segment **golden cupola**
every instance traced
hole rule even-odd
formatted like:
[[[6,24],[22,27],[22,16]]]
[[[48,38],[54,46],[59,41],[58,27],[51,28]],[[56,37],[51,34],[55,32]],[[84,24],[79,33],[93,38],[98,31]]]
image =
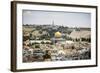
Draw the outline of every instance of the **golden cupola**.
[[[58,31],[59,32],[55,32],[55,37],[57,38],[61,38],[62,34]]]

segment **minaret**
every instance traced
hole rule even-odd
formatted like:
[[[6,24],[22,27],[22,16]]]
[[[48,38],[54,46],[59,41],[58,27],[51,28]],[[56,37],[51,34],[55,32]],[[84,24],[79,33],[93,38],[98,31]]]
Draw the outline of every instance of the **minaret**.
[[[63,33],[63,25],[62,23],[61,29],[61,33]]]
[[[52,21],[52,26],[54,26],[54,21]]]

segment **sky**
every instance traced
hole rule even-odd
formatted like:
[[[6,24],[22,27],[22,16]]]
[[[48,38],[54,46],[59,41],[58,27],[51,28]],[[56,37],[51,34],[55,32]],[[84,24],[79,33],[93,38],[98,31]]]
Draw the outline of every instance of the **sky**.
[[[73,12],[65,12],[61,11],[63,12],[59,11],[44,11],[30,10],[23,10],[22,17],[22,21],[24,25],[27,24],[35,24],[39,25],[42,24],[40,25],[47,24],[52,24],[53,21],[55,25],[61,25],[71,27],[87,27],[87,28],[91,27],[91,14],[89,13]]]

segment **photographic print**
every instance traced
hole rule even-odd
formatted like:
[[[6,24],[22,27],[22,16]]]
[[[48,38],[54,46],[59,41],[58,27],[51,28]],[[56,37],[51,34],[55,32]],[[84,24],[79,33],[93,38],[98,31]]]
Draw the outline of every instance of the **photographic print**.
[[[82,60],[91,59],[91,15],[90,13],[72,12],[63,12],[57,11],[59,12],[49,11],[39,11],[27,10],[23,10],[23,62],[36,62],[53,61],[59,61],[76,60]]]
[[[97,6],[92,6],[74,5],[60,4],[48,3],[30,2],[12,1],[12,47],[11,52],[13,56],[11,56],[11,62],[12,60],[11,69],[13,71],[23,71],[38,70],[57,69],[71,68],[88,67],[93,67],[97,66]]]

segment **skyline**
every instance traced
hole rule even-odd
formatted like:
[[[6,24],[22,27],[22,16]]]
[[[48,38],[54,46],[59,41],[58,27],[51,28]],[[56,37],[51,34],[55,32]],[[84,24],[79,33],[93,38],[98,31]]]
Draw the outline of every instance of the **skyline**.
[[[86,13],[74,12],[65,12],[57,11],[59,12],[55,11],[42,11],[34,10],[36,11],[32,10],[23,10],[22,17],[24,26],[26,24],[34,24],[39,25],[52,24],[53,21],[55,25],[59,25],[62,26],[60,25],[71,27],[85,27],[90,28],[91,26],[91,14],[90,13]]]

